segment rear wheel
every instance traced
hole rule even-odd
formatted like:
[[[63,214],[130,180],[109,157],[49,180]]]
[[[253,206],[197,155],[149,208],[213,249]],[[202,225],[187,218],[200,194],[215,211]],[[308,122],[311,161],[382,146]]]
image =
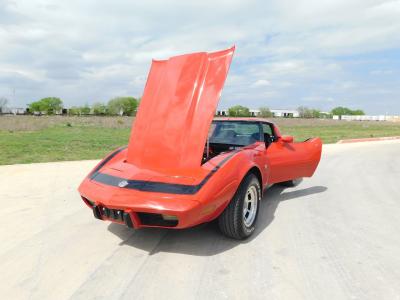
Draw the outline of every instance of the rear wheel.
[[[248,174],[243,180],[231,201],[224,211],[220,216],[218,220],[219,227],[223,234],[231,238],[238,239],[244,239],[250,236],[254,232],[261,199],[261,191],[260,184],[257,178],[254,174]]]
[[[296,179],[287,181],[278,183],[279,185],[287,187],[294,187],[300,184],[303,179],[304,178],[298,178]]]

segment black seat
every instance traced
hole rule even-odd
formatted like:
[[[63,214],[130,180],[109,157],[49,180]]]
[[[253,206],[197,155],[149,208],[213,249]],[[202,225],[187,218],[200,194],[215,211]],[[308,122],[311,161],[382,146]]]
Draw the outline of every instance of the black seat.
[[[235,138],[237,134],[236,133],[234,130],[222,130],[224,131],[220,131],[216,138],[219,139],[227,139],[225,140],[233,139]]]
[[[257,141],[260,141],[260,134],[258,133],[253,133],[251,136],[251,141],[252,139],[253,143]]]

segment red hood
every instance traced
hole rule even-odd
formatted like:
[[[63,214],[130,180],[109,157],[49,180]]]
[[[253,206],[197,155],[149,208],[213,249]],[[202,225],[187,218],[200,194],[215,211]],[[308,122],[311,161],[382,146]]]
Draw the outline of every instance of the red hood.
[[[208,131],[213,118],[228,71],[235,47],[225,50],[212,53],[203,52],[176,56],[166,60],[157,61],[153,60],[137,116],[134,122],[128,147],[127,161],[141,168],[152,169],[181,169],[192,168],[200,166]]]

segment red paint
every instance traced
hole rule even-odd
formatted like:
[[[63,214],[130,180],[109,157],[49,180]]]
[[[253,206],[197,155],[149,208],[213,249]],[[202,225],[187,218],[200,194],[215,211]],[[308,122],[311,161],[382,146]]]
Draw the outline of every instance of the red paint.
[[[205,52],[183,55],[160,61],[153,61],[148,77],[146,85],[137,116],[134,122],[129,144],[127,160],[138,167],[161,170],[179,168],[194,168],[200,165],[207,134],[225,81],[234,51],[234,47],[226,50],[212,53]]]
[[[318,137],[302,143],[292,142],[290,137],[282,137],[278,128],[273,124],[276,140],[267,149],[264,142],[257,142],[243,148],[234,154],[226,152],[216,156],[202,165],[201,161],[208,132],[227,73],[234,48],[223,51],[209,54],[205,53],[198,53],[174,57],[166,61],[155,61],[152,66],[127,149],[118,153],[101,168],[98,172],[129,180],[138,180],[176,184],[197,185],[220,163],[226,158],[230,157],[195,194],[188,195],[153,192],[147,192],[103,184],[90,179],[90,175],[80,184],[79,193],[97,205],[129,212],[135,228],[145,227],[139,220],[137,213],[142,212],[173,215],[178,217],[179,223],[175,228],[185,228],[216,219],[231,200],[244,176],[253,168],[261,173],[263,187],[281,181],[312,176],[319,162],[321,154],[321,142]],[[252,118],[226,118],[222,120],[239,120],[253,122],[268,122],[264,119]]]

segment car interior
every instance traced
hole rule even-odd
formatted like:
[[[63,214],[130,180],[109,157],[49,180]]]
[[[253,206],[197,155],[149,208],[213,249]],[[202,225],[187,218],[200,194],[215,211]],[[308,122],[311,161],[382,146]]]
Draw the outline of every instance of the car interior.
[[[211,125],[207,141],[204,149],[202,163],[206,162],[210,159],[220,154],[247,146],[259,141],[264,141],[267,148],[275,139],[272,124],[266,123],[243,121],[229,121],[225,120],[217,121],[215,120]]]

